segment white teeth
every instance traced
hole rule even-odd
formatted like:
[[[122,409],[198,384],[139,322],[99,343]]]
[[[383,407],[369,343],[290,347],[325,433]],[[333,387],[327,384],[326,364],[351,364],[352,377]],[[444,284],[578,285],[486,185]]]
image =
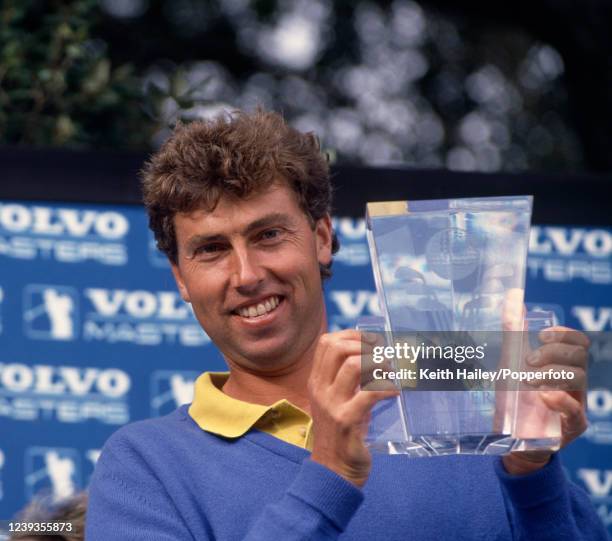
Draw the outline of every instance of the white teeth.
[[[261,303],[247,307],[239,308],[237,311],[239,315],[246,318],[260,316],[265,314],[275,309],[279,305],[280,301],[277,296],[273,296]]]

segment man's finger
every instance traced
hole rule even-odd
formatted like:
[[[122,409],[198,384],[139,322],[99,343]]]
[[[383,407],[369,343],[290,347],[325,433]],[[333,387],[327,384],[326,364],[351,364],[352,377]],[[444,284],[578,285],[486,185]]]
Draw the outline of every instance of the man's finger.
[[[569,418],[579,418],[583,416],[586,418],[584,405],[565,391],[551,390],[539,391],[540,397],[549,409],[560,413]]]
[[[358,390],[361,379],[361,358],[358,356],[351,356],[344,361],[338,372],[333,384],[334,390],[334,394],[339,398],[348,399],[354,395]]]
[[[399,394],[399,390],[379,391],[366,391],[360,390],[349,402],[350,406],[356,417],[359,419],[363,418],[372,408],[379,401],[397,397]]]
[[[587,349],[590,347],[590,340],[584,333],[564,326],[555,326],[541,330],[538,336],[541,342],[546,343],[560,342],[580,346]]]
[[[569,343],[555,342],[550,343],[546,343],[530,353],[526,360],[528,365],[534,367],[543,367],[547,365],[561,365],[571,367],[577,367],[586,368],[588,361],[588,351],[582,346]]]
[[[348,338],[335,333],[321,336],[319,343],[320,348],[315,354],[319,356],[311,374],[316,380],[318,384],[329,385],[333,382],[342,364],[349,356],[361,354],[362,344],[358,333],[356,340],[352,334]]]
[[[565,391],[540,391],[540,397],[548,408],[561,414],[563,434],[564,440],[569,441],[573,440],[585,431],[588,425],[584,405],[578,400]]]
[[[349,329],[325,335],[324,343],[325,349],[321,356],[327,360],[322,360],[317,369],[320,375],[321,382],[328,384],[334,381],[340,369],[348,356],[353,355],[368,356],[372,356],[374,345],[380,342],[381,338],[375,333],[371,333]]]
[[[370,391],[387,390],[392,390],[398,388],[395,379],[388,379],[385,377],[389,372],[393,370],[393,364],[391,360],[386,359],[381,362],[374,362],[371,352],[372,346],[366,344],[363,348],[362,354],[360,358],[360,383],[361,389]]]
[[[339,367],[338,373],[333,383],[334,395],[343,399],[350,399],[360,388],[369,391],[395,390],[396,386],[392,380],[374,380],[372,375],[373,371],[372,367],[363,361],[363,356],[351,356],[345,360],[343,364]],[[365,388],[366,384],[369,387]]]

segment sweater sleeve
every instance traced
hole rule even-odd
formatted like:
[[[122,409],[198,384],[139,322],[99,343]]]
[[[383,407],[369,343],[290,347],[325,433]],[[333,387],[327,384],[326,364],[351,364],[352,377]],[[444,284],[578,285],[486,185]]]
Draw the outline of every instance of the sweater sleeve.
[[[502,486],[514,539],[518,541],[537,541],[541,540],[570,541],[591,541],[608,539],[605,529],[586,493],[566,478],[559,455],[555,453],[548,464],[539,471],[523,476],[517,476],[507,473],[500,458],[494,465]]]
[[[245,540],[252,541],[268,541],[272,539],[282,539],[283,541],[334,540],[342,533],[363,500],[363,492],[335,473],[310,459],[305,459],[300,471],[282,498],[277,502],[269,504],[258,518]]]
[[[109,440],[98,462],[89,487],[89,501],[86,524],[86,540],[91,541],[132,541],[136,539],[144,541],[192,541],[197,535],[197,541],[215,540],[215,535],[206,517],[185,517],[179,511],[164,487],[142,456],[123,439],[115,436]],[[280,499],[265,506],[244,537],[244,541],[267,541],[278,538],[284,541],[336,540],[343,531],[363,500],[363,492],[326,468],[306,458],[294,479]],[[193,530],[194,522],[204,525]],[[236,517],[238,525],[242,519]]]
[[[194,541],[193,537],[170,499],[159,482],[145,464],[129,456],[127,460],[111,446],[107,444],[99,459],[89,486],[89,498],[86,519],[86,541],[128,541],[137,539],[144,541]]]

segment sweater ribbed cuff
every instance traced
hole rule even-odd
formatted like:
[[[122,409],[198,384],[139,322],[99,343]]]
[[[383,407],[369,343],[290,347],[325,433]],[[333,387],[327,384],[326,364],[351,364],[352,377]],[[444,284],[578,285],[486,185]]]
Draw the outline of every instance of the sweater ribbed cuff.
[[[288,493],[316,509],[330,520],[340,531],[344,530],[362,502],[364,497],[361,490],[343,478],[327,468],[309,459],[304,459],[301,469],[289,488]]]
[[[549,463],[539,470],[528,475],[511,475],[505,469],[501,458],[495,461],[495,469],[502,485],[510,497],[515,507],[520,508],[534,507],[561,497],[567,489],[565,476],[563,471],[558,453],[554,453],[551,457]]]

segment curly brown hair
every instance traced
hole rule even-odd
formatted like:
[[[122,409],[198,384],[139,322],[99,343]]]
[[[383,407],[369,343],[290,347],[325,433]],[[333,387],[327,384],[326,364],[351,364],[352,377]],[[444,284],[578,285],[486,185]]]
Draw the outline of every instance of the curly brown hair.
[[[189,212],[197,209],[214,210],[221,197],[227,195],[243,198],[268,187],[280,178],[284,179],[296,194],[298,202],[314,229],[316,222],[331,211],[332,189],[327,158],[322,154],[317,137],[311,133],[304,134],[289,126],[280,114],[259,109],[253,113],[237,111],[219,116],[212,120],[198,121],[176,127],[173,134],[145,165],[141,173],[144,201],[149,217],[149,226],[154,233],[158,248],[176,265],[177,259],[177,246],[174,225],[174,215],[179,212]],[[321,267],[322,279],[331,276],[331,264]],[[335,233],[332,242],[332,253],[338,252],[339,244]]]

